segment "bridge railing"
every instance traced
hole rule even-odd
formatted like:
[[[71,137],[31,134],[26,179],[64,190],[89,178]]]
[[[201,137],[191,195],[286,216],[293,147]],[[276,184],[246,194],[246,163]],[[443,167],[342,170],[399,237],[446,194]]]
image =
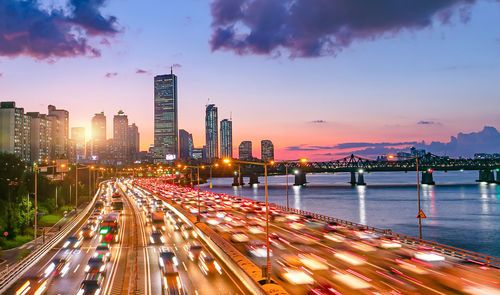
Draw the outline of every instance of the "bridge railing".
[[[275,204],[269,204],[272,206],[282,211],[302,215],[309,215],[319,220],[327,222],[334,222],[347,227],[353,227],[359,229],[364,229],[396,239],[406,244],[426,246],[426,247],[433,251],[448,255],[460,259],[467,260],[493,267],[500,268],[500,258],[495,257],[467,250],[451,246],[406,235],[392,232],[390,229],[382,229],[357,223],[327,216],[303,210],[292,208],[287,208],[283,206]]]

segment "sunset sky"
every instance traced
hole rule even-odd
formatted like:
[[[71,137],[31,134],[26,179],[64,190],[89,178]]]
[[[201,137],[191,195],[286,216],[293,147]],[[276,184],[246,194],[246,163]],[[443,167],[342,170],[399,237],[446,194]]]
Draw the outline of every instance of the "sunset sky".
[[[485,125],[500,128],[500,1],[393,1],[367,1],[364,7],[357,7],[362,0],[343,8],[344,1],[299,0],[291,7],[292,0],[193,0],[171,1],[158,0],[138,1],[127,0],[43,1],[22,4],[16,0],[8,0],[0,2],[0,100],[13,100],[27,111],[47,112],[47,104],[70,111],[70,127],[89,127],[92,113],[104,111],[108,119],[108,136],[112,136],[112,116],[122,109],[139,127],[142,151],[153,143],[153,75],[169,73],[171,65],[178,76],[179,127],[192,133],[196,147],[204,145],[204,107],[207,102],[217,104],[220,119],[233,117],[233,145],[236,151],[241,140],[252,140],[256,157],[261,138],[274,141],[278,160],[300,156],[305,152],[286,147],[303,145],[332,146],[340,143],[363,142],[445,141],[459,132],[480,131]],[[311,158],[333,158],[313,154]]]

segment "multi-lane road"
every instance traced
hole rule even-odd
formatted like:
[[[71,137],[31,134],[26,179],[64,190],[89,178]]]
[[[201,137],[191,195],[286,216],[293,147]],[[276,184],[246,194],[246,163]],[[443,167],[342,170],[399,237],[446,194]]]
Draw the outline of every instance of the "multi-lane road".
[[[219,253],[225,243],[242,255],[259,271],[266,264],[265,205],[259,202],[211,192],[198,192],[194,189],[169,185],[156,178],[110,180],[101,185],[94,208],[59,244],[42,254],[43,258],[33,265],[8,289],[7,294],[216,294],[250,294],[252,290],[242,273],[234,271],[234,265]],[[311,217],[289,213],[270,207],[270,239],[272,281],[280,285],[290,294],[500,294],[500,271],[475,260],[452,257],[417,244],[412,245],[353,226],[348,227],[332,222],[326,223]],[[211,234],[223,239],[224,243],[209,243],[200,237],[202,223],[209,225]],[[260,277],[253,277],[255,286],[259,286]],[[201,223],[195,223],[198,213]]]

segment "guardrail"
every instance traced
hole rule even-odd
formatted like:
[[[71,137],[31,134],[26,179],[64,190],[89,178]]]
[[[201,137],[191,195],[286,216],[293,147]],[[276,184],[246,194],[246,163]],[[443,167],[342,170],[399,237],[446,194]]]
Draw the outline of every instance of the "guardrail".
[[[323,215],[293,208],[287,208],[284,206],[273,204],[269,205],[286,212],[304,215],[310,215],[316,219],[328,222],[334,222],[349,227],[354,227],[360,229],[364,229],[384,235],[391,238],[396,239],[406,244],[417,245],[422,245],[430,248],[431,250],[454,257],[462,259],[469,260],[489,266],[500,268],[500,258],[495,257],[467,250],[451,246],[406,235],[392,232],[390,229],[382,229],[348,221]],[[254,201],[249,199],[248,199],[250,201]]]
[[[0,294],[4,294],[10,286],[23,276],[27,270],[40,261],[44,255],[43,254],[50,250],[63,240],[73,229],[78,224],[90,213],[100,192],[100,187],[91,202],[71,221],[66,223],[59,232],[51,237],[42,245],[31,253],[21,261],[6,269],[0,273]]]

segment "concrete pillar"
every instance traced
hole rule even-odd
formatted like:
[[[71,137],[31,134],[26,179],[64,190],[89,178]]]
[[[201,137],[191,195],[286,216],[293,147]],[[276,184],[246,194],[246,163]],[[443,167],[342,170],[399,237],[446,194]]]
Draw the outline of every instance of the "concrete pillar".
[[[260,183],[259,182],[258,177],[255,173],[252,173],[250,176],[249,184],[251,185],[256,184]]]
[[[302,186],[306,184],[307,183],[306,178],[306,173],[303,171],[299,169],[298,169],[294,171],[295,177],[294,187],[295,186]]]
[[[244,181],[243,175],[241,173],[239,176],[239,185],[242,186],[245,184]]]
[[[479,173],[479,179],[476,181],[478,182],[496,183],[495,176],[494,171],[488,170],[480,170]],[[498,174],[497,172],[497,176],[498,178]]]
[[[351,186],[355,186],[356,184],[356,177],[355,172],[352,172],[351,170],[350,175],[350,179],[349,184],[350,182]]]
[[[234,174],[233,179],[232,187],[233,186],[239,186],[238,178],[238,174]]]
[[[426,171],[422,171],[421,185],[422,184],[434,185],[435,183],[433,179],[433,172]]]
[[[366,185],[366,183],[364,181],[364,173],[362,172],[358,172],[358,180],[356,184],[359,185]]]
[[[497,170],[496,173],[496,183],[500,183],[500,171]]]

